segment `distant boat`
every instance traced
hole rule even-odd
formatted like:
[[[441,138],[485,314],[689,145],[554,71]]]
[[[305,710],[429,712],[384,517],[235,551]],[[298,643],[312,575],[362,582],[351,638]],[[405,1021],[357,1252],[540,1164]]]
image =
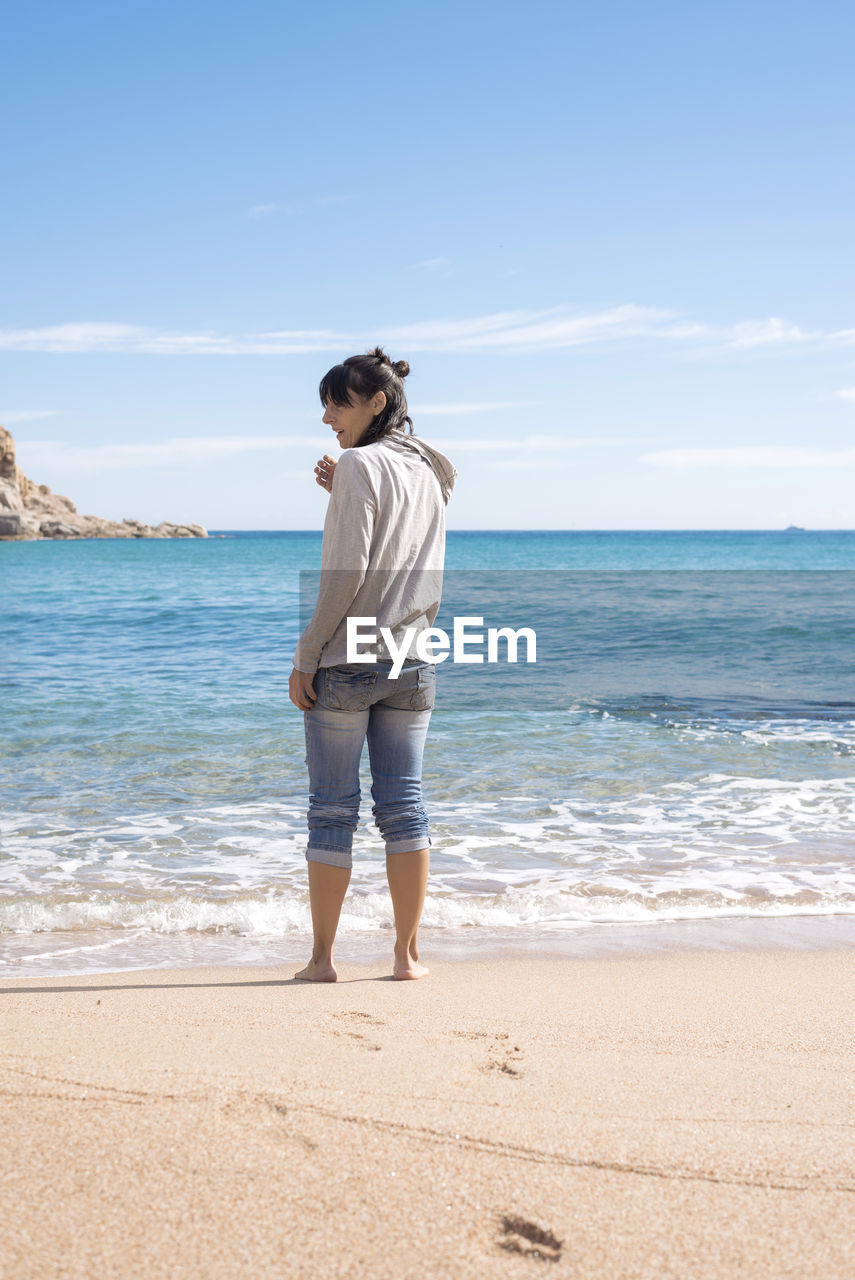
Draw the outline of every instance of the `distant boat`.
[[[803,527],[790,524],[785,530],[787,532],[804,532],[807,530]]]

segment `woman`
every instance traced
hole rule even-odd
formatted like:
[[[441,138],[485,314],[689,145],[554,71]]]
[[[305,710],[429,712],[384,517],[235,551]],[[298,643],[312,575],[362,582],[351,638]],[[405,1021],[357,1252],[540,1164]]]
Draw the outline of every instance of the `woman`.
[[[410,371],[407,361],[392,362],[381,348],[334,366],[319,383],[324,423],[332,427],[343,453],[337,463],[327,454],[315,467],[316,481],[331,494],[324,525],[320,588],[315,611],[297,646],[289,687],[291,700],[304,714],[310,788],[307,859],[314,940],[312,959],[295,977],[309,981],[334,982],[333,945],[352,866],[352,842],[359,815],[361,754],[367,736],[372,777],[373,815],[384,841],[396,932],[393,977],[416,980],[429,973],[418,957],[417,932],[426,891],[431,840],[421,792],[423,749],[435,696],[436,666],[418,655],[418,638],[432,627],[440,602],[445,539],[445,511],[458,472],[444,455],[413,435],[402,381]],[[347,618],[360,618],[364,635],[373,631],[376,639],[360,640],[358,652],[372,656],[368,662],[349,662]],[[381,627],[391,633],[391,645],[382,636]],[[375,619],[375,628],[365,628],[364,619]]]

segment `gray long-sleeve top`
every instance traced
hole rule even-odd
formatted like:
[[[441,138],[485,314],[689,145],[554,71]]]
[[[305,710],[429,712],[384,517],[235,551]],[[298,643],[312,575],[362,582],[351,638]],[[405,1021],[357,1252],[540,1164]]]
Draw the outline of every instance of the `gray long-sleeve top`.
[[[378,442],[345,450],[337,462],[324,525],[319,593],[313,615],[299,641],[292,664],[299,670],[312,674],[318,667],[347,663],[347,617],[376,617],[377,643],[360,643],[360,652],[387,658],[393,656],[379,636],[379,627],[390,627],[396,645],[400,645],[408,628],[416,628],[405,655],[415,659],[417,637],[432,626],[440,605],[445,546],[445,508],[458,474],[447,457],[421,439],[398,430]]]

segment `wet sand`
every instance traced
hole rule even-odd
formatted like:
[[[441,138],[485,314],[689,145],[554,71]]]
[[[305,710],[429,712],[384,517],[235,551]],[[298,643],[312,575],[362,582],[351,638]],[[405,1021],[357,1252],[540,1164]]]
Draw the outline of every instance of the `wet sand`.
[[[369,1277],[580,1277],[601,1280],[626,1277],[853,1280],[855,1264],[855,951],[701,950],[611,956],[434,961],[424,982],[394,983],[383,965],[341,965],[338,985],[293,983],[296,967],[181,969],[2,982],[0,1014],[0,1272],[6,1280],[22,1277]]]

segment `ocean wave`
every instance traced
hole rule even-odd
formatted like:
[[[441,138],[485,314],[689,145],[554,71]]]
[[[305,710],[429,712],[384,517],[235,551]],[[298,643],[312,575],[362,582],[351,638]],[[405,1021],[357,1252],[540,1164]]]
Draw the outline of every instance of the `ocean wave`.
[[[763,888],[752,882],[724,888],[696,885],[628,886],[612,876],[608,882],[573,879],[506,888],[494,893],[467,893],[456,890],[446,882],[429,889],[422,920],[425,927],[436,929],[503,929],[532,926],[555,928],[593,924],[715,919],[722,917],[775,917],[793,915],[855,914],[855,878],[834,885],[820,881],[797,884],[786,877],[771,877]],[[216,899],[200,896],[183,896],[174,900],[142,900],[103,893],[84,898],[44,898],[0,902],[0,934],[72,934],[76,931],[114,930],[125,935],[143,931],[154,935],[225,934],[249,938],[284,938],[311,935],[311,916],[307,892],[270,893]],[[340,926],[343,934],[365,934],[394,928],[389,893],[378,889],[352,893],[345,901]]]

